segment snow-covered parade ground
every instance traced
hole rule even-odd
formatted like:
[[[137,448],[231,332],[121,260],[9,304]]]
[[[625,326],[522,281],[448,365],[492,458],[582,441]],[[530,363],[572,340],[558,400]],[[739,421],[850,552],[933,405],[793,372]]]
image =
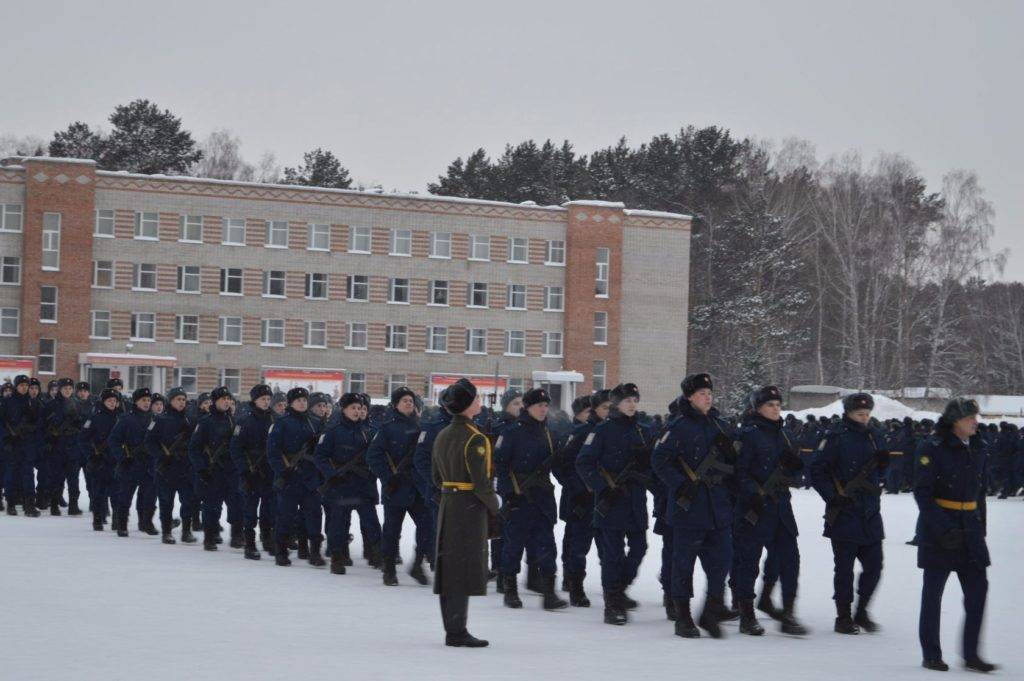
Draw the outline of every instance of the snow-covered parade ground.
[[[137,531],[134,516],[129,539],[92,531],[89,517],[0,517],[3,575],[0,585],[0,678],[6,681],[95,680],[176,681],[294,679],[588,679],[819,679],[823,680],[928,678],[931,673],[920,668],[917,622],[921,580],[913,548],[903,543],[912,536],[917,511],[911,495],[882,496],[886,533],[884,578],[870,610],[883,629],[874,635],[844,636],[833,633],[832,560],[828,542],[820,536],[823,503],[812,491],[793,491],[802,559],[798,614],[812,631],[806,639],[787,638],[765,616],[760,619],[769,632],[760,639],[739,635],[735,623],[729,623],[725,640],[680,640],[664,616],[658,579],[660,538],[652,534],[641,574],[629,594],[642,602],[627,627],[603,625],[597,557],[592,550],[586,586],[594,607],[549,613],[540,609],[540,598],[522,590],[524,610],[504,609],[499,595],[471,599],[469,631],[492,642],[485,650],[445,649],[436,596],[400,571],[398,588],[383,587],[380,573],[364,565],[358,535],[351,551],[357,564],[341,577],[294,559],[291,568],[276,567],[268,554],[259,562],[248,561],[225,544],[215,553],[204,552],[200,544],[167,546]],[[988,503],[988,537],[993,563],[981,654],[1001,666],[1001,676],[1024,679],[1024,651],[1019,620],[1024,608],[1024,503],[1018,498]],[[942,641],[951,676],[963,674],[958,650],[962,615],[960,585],[951,577],[944,600]],[[402,545],[407,562],[412,552],[412,525],[407,523]],[[703,592],[700,569],[695,587]]]

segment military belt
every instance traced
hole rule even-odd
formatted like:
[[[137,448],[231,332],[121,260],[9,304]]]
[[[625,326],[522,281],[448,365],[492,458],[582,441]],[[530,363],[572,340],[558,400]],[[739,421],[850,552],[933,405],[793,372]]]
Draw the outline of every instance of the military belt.
[[[469,491],[473,491],[475,486],[472,482],[452,482],[446,481],[442,483],[442,492],[448,493],[452,493]]]
[[[935,502],[941,507],[948,510],[965,511],[973,511],[977,509],[977,501],[972,501],[964,502],[944,499],[940,498],[935,498]]]

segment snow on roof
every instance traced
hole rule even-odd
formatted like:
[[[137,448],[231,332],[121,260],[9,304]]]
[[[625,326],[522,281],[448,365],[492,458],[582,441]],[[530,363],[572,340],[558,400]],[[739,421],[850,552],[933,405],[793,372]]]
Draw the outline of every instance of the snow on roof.
[[[818,394],[836,394],[843,395],[852,394],[857,391],[837,386],[821,385],[798,385],[790,387],[790,392]]]
[[[1024,396],[1004,395],[969,395],[970,398],[975,399],[978,403],[982,414],[991,415],[1011,415],[1024,416]]]
[[[952,397],[952,392],[948,388],[928,387],[904,387],[899,389],[889,390],[878,390],[876,393],[897,398],[920,399],[930,398],[949,399]]]
[[[618,209],[625,209],[624,203],[620,202],[615,202],[592,200],[570,200],[562,204],[563,207],[574,206],[581,206],[607,208]]]
[[[660,211],[643,210],[635,209],[625,209],[624,212],[627,216],[657,218],[671,219],[688,220],[692,220],[692,216],[684,214]]]
[[[13,156],[2,159],[5,162],[9,161],[21,164],[28,162],[54,163],[67,164],[96,165],[96,161],[91,159],[70,158],[60,157],[32,156]]]
[[[933,412],[917,411],[893,399],[880,394],[872,394],[876,406],[871,414],[879,420],[902,419],[908,416],[917,420],[924,418],[930,418],[935,421],[939,415]],[[808,415],[829,417],[843,414],[842,400],[840,399],[822,407],[812,408],[791,412],[797,419],[803,419]],[[855,391],[847,391],[851,393]]]

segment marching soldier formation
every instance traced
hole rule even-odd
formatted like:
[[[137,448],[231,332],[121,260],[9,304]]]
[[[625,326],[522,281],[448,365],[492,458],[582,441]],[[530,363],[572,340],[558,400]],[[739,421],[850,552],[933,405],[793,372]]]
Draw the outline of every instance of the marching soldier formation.
[[[93,530],[127,537],[133,498],[140,532],[192,545],[202,533],[204,550],[217,552],[226,520],[230,545],[252,561],[268,553],[279,567],[291,566],[290,554],[342,576],[353,563],[350,553],[352,514],[356,512],[367,565],[381,570],[383,585],[397,586],[401,531],[407,515],[415,525],[415,550],[408,576],[426,586],[430,568],[449,647],[487,647],[467,630],[468,597],[485,595],[492,579],[509,609],[523,608],[519,576],[526,557],[526,588],[539,594],[543,610],[591,607],[585,587],[587,558],[593,546],[599,560],[604,623],[625,626],[639,604],[627,594],[648,551],[648,524],[662,537],[660,576],[666,615],[680,638],[724,637],[723,622],[738,619],[741,635],[764,635],[756,610],[779,622],[780,632],[798,637],[809,633],[795,614],[801,562],[789,488],[812,487],[824,502],[824,536],[832,543],[836,634],[878,633],[868,609],[883,572],[881,494],[913,493],[920,511],[914,543],[923,577],[919,632],[924,668],[947,670],[939,644],[940,601],[950,573],[955,572],[964,592],[963,658],[966,668],[987,673],[996,667],[979,657],[978,647],[987,589],[986,496],[1015,497],[1024,485],[1024,439],[1011,423],[980,425],[975,401],[952,399],[938,421],[876,421],[872,396],[861,392],[844,398],[842,417],[782,417],[782,393],[773,385],[754,390],[740,418],[726,418],[714,407],[714,386],[708,373],[687,375],[665,418],[643,411],[639,386],[627,383],[575,399],[571,424],[552,417],[551,398],[542,388],[504,394],[499,413],[483,407],[474,384],[463,378],[443,391],[437,408],[424,413],[422,399],[406,386],[393,391],[386,414],[375,410],[366,394],[346,393],[333,405],[329,396],[295,387],[282,396],[263,384],[253,386],[244,406],[222,385],[190,405],[184,389],[174,387],[164,396],[139,387],[129,397],[115,378],[93,399],[89,384],[60,378],[42,395],[39,380],[20,375],[1,389],[0,507],[9,515],[79,514],[79,476],[84,471]],[[697,617],[691,607],[697,560],[707,577],[707,591]],[[559,557],[567,602],[556,589]],[[554,527],[565,522],[560,557]],[[772,590],[781,584],[782,608],[773,605]],[[764,554],[761,595],[755,592]],[[384,505],[382,526],[375,507]]]

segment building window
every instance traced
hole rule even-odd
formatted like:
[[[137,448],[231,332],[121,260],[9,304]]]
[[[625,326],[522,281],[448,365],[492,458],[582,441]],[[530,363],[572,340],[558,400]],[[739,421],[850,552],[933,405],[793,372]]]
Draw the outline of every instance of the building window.
[[[173,370],[173,381],[176,386],[180,387],[189,395],[195,395],[198,391],[198,369],[194,367],[180,367]]]
[[[468,302],[468,307],[481,307],[486,308],[488,305],[488,287],[487,283],[474,282],[469,285]]]
[[[0,206],[0,231],[7,232],[22,232],[22,221],[23,209],[21,204],[5,204]]]
[[[308,227],[308,242],[307,249],[318,251],[330,251],[330,224],[310,223]]]
[[[508,262],[513,263],[528,263],[528,240],[525,238],[509,238],[509,247]]]
[[[604,390],[606,387],[606,362],[603,360],[593,360],[592,379],[592,389],[595,391]]]
[[[288,242],[288,223],[285,221],[268,221],[265,222],[265,246],[269,248],[287,248]]]
[[[179,240],[185,242],[193,242],[202,243],[203,221],[202,216],[181,216],[180,221],[180,235]]]
[[[158,240],[158,213],[152,212],[136,212],[135,219],[134,238],[139,239]]]
[[[155,291],[157,287],[156,284],[156,264],[133,264],[133,290]]]
[[[55,365],[56,343],[55,339],[41,338],[39,340],[37,361],[38,367],[39,374],[51,374],[55,373]]]
[[[305,326],[304,343],[305,347],[316,348],[326,348],[326,322],[322,321],[306,321]]]
[[[42,241],[42,270],[56,271],[60,269],[60,245],[61,223],[61,213],[47,212],[43,214]]]
[[[347,349],[359,349],[363,350],[367,349],[367,323],[349,323],[349,336]]]
[[[57,323],[58,291],[57,286],[45,285],[40,287],[40,322],[47,323]]]
[[[94,221],[94,236],[114,238],[114,210],[96,210]]]
[[[356,301],[367,302],[369,299],[369,284],[367,275],[351,275],[347,277],[347,297],[349,301]]]
[[[223,227],[222,244],[227,245],[245,245],[245,220],[241,218],[223,218]]]
[[[176,331],[175,340],[178,342],[185,342],[196,343],[199,339],[199,318],[195,315],[176,315]]]
[[[486,354],[487,350],[487,333],[486,329],[467,329],[466,334],[466,354]]]
[[[306,297],[310,299],[325,300],[328,298],[328,275],[325,273],[307,273],[305,276],[305,289]]]
[[[20,257],[14,256],[5,256],[0,259],[0,284],[12,285],[16,285],[20,284],[20,274],[21,270],[20,261]]]
[[[448,332],[446,327],[429,327],[427,351],[443,353],[447,352],[447,348]]]
[[[433,280],[430,285],[430,305],[446,306],[449,305],[449,285],[447,280]]]
[[[391,351],[407,351],[407,341],[408,337],[407,326],[403,325],[388,325],[386,328],[386,342],[385,349]]]
[[[545,356],[552,357],[562,357],[563,353],[562,346],[562,332],[545,332],[544,337],[545,348],[544,352]]]
[[[365,374],[360,372],[354,372],[349,374],[348,379],[348,392],[357,393],[365,393],[366,388],[365,383],[366,383]]]
[[[242,295],[242,268],[222,268],[220,271],[220,293],[223,295]]]
[[[560,240],[548,240],[546,246],[545,265],[565,265],[565,242]]]
[[[564,311],[564,291],[562,286],[549,286],[545,288],[545,311]]]
[[[153,366],[130,366],[127,385],[128,390],[133,390],[141,388],[147,388],[152,389],[153,381]]]
[[[263,271],[263,291],[262,295],[266,297],[285,297],[285,271]]]
[[[348,252],[352,253],[371,253],[371,231],[370,227],[362,226],[360,227],[354,226],[350,228],[350,240]]]
[[[403,374],[389,374],[387,381],[387,395],[389,395],[398,388],[407,386],[407,377]]]
[[[132,340],[143,341],[151,341],[155,340],[155,315],[152,313],[133,313],[131,319],[131,328],[130,335]]]
[[[610,249],[602,247],[597,249],[596,262],[596,282],[595,295],[599,297],[608,297],[608,289],[610,262]]]
[[[108,339],[111,337],[110,324],[110,312],[105,310],[91,310],[91,330],[90,337],[98,339]]]
[[[509,378],[508,381],[508,390],[513,391],[517,391],[520,393],[525,393],[525,380],[521,378]]]
[[[435,232],[431,234],[430,258],[434,258],[451,259],[452,234],[447,232]]]
[[[262,319],[261,344],[272,346],[284,346],[284,319]]]
[[[526,309],[526,286],[522,284],[509,284],[507,290],[507,309]]]
[[[92,286],[96,288],[113,288],[113,261],[94,261],[93,278]]]
[[[389,254],[393,256],[411,256],[412,233],[411,230],[401,229],[392,229],[390,233],[390,250]]]
[[[19,308],[0,308],[0,336],[12,336],[16,337],[20,335],[19,331],[20,321],[20,312]]]
[[[490,237],[487,235],[470,235],[470,260],[486,261],[490,261]]]
[[[506,355],[511,355],[520,356],[525,355],[525,331],[506,331]]]
[[[242,321],[241,317],[219,317],[219,343],[236,345],[241,344],[242,336]]]
[[[200,270],[199,266],[179,266],[177,269],[177,291],[180,293],[200,293]]]
[[[390,284],[389,303],[394,303],[407,304],[409,301],[409,280],[404,278],[392,278]]]
[[[225,386],[234,395],[239,394],[241,389],[240,370],[236,368],[222,368],[219,373],[219,385]]]
[[[608,325],[608,316],[607,312],[595,312],[594,317],[594,345],[607,345]]]

